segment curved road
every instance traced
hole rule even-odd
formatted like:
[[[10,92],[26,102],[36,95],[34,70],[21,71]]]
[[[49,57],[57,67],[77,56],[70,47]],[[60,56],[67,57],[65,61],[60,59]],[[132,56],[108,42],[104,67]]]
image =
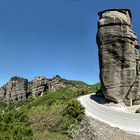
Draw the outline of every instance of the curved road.
[[[90,116],[101,121],[106,123],[114,127],[117,127],[123,130],[131,132],[140,132],[140,115],[138,114],[125,113],[125,112],[118,111],[105,107],[102,105],[98,103],[92,99],[91,100],[91,95],[93,95],[94,94],[90,94],[88,95],[82,96],[78,98],[78,99],[85,108],[87,110],[85,111],[86,115]]]

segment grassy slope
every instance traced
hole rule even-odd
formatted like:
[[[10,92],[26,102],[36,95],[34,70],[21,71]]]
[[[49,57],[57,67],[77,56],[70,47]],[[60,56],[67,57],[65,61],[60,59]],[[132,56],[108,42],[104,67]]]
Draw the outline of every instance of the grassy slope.
[[[74,135],[79,126],[80,123],[84,116],[84,110],[83,108],[77,100],[74,100],[79,96],[84,95],[89,93],[94,92],[98,89],[100,85],[98,84],[94,86],[90,86],[82,82],[76,81],[77,84],[82,85],[81,87],[77,88],[65,89],[53,92],[46,93],[44,96],[36,98],[37,99],[29,99],[23,102],[14,105],[14,104],[7,106],[3,103],[1,103],[0,108],[0,140],[28,140],[32,139],[39,140],[64,140],[62,139],[67,140],[72,139]]]

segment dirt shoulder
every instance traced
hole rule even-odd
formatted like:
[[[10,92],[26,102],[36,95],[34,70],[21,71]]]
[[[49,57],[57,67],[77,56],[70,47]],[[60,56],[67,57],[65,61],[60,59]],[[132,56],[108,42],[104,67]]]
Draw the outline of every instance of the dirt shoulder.
[[[137,135],[131,134],[127,132],[123,131],[118,128],[112,127],[111,126],[107,124],[97,120],[90,117],[87,117],[86,119],[82,121],[80,129],[78,133],[78,137],[77,135],[76,140],[140,140],[140,135]]]

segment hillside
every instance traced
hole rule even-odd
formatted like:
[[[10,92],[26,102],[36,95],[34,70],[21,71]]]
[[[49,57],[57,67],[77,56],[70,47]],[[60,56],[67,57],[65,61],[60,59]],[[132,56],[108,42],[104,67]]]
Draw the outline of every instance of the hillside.
[[[88,94],[89,93],[94,92],[100,87],[96,85],[94,86],[96,87],[85,84],[86,86],[76,84],[77,82],[73,81],[76,85],[73,87],[67,87],[55,90],[56,91],[53,90],[47,91],[42,94],[42,96],[38,96],[35,98],[30,94],[27,99],[19,102],[10,102],[7,104],[3,101],[1,101],[0,110],[0,140],[33,140],[31,139],[38,140],[68,140],[73,139],[79,127],[80,122],[84,119],[85,115],[84,114],[84,109],[76,98],[82,95]],[[77,83],[81,83],[83,82],[79,82]]]

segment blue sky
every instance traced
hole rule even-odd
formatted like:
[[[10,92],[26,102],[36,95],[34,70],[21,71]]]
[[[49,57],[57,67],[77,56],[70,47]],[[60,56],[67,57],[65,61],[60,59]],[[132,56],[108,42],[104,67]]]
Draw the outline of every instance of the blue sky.
[[[10,77],[15,76],[15,75],[31,79],[38,75],[43,75],[50,78],[58,74],[64,78],[69,79],[81,80],[90,84],[95,83],[99,81],[98,51],[96,43],[96,37],[98,16],[97,15],[98,12],[109,8],[128,8],[132,11],[133,19],[133,28],[136,33],[140,38],[140,7],[139,9],[140,1],[124,0],[57,0],[0,0],[0,85],[2,85],[8,81]]]

